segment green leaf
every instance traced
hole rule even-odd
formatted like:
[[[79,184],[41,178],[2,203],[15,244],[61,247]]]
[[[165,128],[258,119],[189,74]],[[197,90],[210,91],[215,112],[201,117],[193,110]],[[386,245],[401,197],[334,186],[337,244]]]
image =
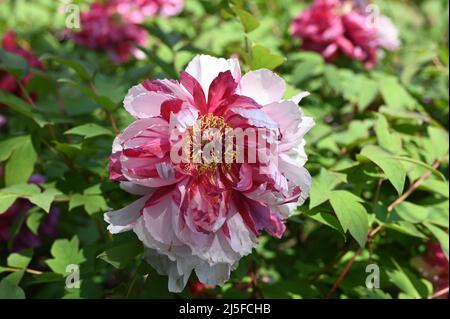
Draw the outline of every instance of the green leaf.
[[[310,203],[309,208],[311,209],[319,205],[328,200],[332,189],[339,184],[346,181],[346,175],[344,174],[332,172],[322,168],[319,174],[312,179],[310,194]]]
[[[425,298],[428,294],[428,290],[425,284],[410,272],[401,268],[394,260],[394,262],[396,269],[386,271],[390,281],[411,298]]]
[[[69,210],[83,205],[87,213],[91,215],[98,212],[107,210],[108,208],[105,200],[101,194],[98,184],[94,186],[89,188],[85,190],[83,194],[75,194],[71,196],[69,203]]]
[[[428,130],[428,135],[430,136],[431,142],[433,146],[432,150],[435,154],[435,159],[437,160],[441,160],[448,154],[449,148],[449,135],[447,131],[443,129],[431,126],[429,126],[427,130]]]
[[[143,251],[142,243],[136,240],[132,240],[134,241],[129,241],[118,245],[108,249],[96,257],[105,261],[110,264],[114,267],[120,269],[124,268],[139,254]]]
[[[293,81],[296,83],[300,83],[313,77],[322,74],[324,70],[325,63],[322,57],[318,54],[310,52],[302,52],[298,54],[298,60],[295,61],[295,65],[292,72]]]
[[[33,120],[38,126],[43,127],[49,123],[37,110],[33,109],[31,105],[27,104],[26,102],[19,98],[0,89],[0,104],[4,104],[13,110]]]
[[[346,238],[345,233],[340,224],[338,219],[333,215],[328,213],[320,212],[318,213],[309,215],[307,216],[315,220],[320,223],[325,225],[337,231],[341,234],[343,235],[344,239]]]
[[[424,224],[433,235],[439,242],[447,258],[447,261],[449,258],[449,234],[440,228],[436,226],[429,223],[424,223]]]
[[[57,195],[63,194],[59,191],[55,189],[48,189],[43,192],[42,193],[31,196],[29,199],[32,203],[40,207],[45,210],[48,214],[49,213],[51,205]]]
[[[429,178],[422,182],[422,183],[419,188],[423,190],[427,190],[427,191],[442,195],[443,196],[447,198],[449,198],[449,183],[446,181],[442,181],[430,178]]]
[[[385,117],[381,114],[377,112],[377,118],[375,122],[374,128],[377,138],[378,144],[387,150],[395,154],[399,153],[402,149],[402,142],[399,134],[394,133],[390,132],[389,126],[387,121]]]
[[[439,171],[431,166],[423,162],[412,158],[399,156],[391,156],[389,157],[395,160],[404,161],[412,163],[427,169],[440,178],[441,180],[446,181],[446,179],[444,175]]]
[[[39,187],[33,184],[17,184],[0,190],[0,215],[6,211],[15,201],[18,197],[28,197],[34,194],[38,194],[40,191]]]
[[[93,123],[89,123],[79,126],[75,127],[65,132],[64,134],[69,134],[80,135],[84,137],[85,139],[103,135],[107,135],[112,136],[113,134],[111,131],[97,124]]]
[[[368,159],[373,162],[382,169],[386,176],[397,191],[399,195],[402,193],[406,177],[406,170],[402,163],[397,160],[392,159],[392,156],[385,151],[381,148],[373,145],[368,145],[362,149],[360,154]]]
[[[73,157],[81,153],[82,149],[82,143],[76,144],[72,144],[56,142],[56,144],[55,148],[62,153],[70,157]]]
[[[257,19],[250,13],[244,10],[237,7],[233,7],[232,9],[239,19],[244,28],[245,33],[248,33],[256,29],[259,25],[259,23]]]
[[[82,79],[86,81],[90,81],[92,80],[92,76],[90,71],[80,62],[74,59],[70,59],[58,56],[50,55],[43,55],[40,59],[47,60],[51,60],[67,66],[75,71],[80,77]]]
[[[369,229],[369,223],[366,210],[358,197],[347,191],[340,190],[336,190],[330,192],[330,202],[345,233],[348,230],[353,237],[358,242],[360,246],[364,246],[366,241]]]
[[[369,79],[365,77],[361,77],[360,82],[361,80],[359,87],[359,92],[356,103],[357,103],[359,111],[363,111],[374,101],[378,94],[379,90],[379,86],[377,82],[373,80]]]
[[[449,203],[448,198],[447,200],[435,205],[425,206],[425,208],[429,210],[429,214],[426,221],[435,225],[447,228],[449,227]]]
[[[429,213],[428,209],[418,205],[405,201],[404,201],[394,207],[394,211],[399,217],[408,222],[413,223],[420,223],[424,221],[428,218]]]
[[[426,236],[421,232],[417,229],[417,227],[410,223],[405,221],[398,221],[398,222],[391,224],[384,224],[385,227],[399,232],[407,235],[423,239],[427,239],[427,236]]]
[[[387,106],[396,109],[407,109],[411,110],[414,109],[417,103],[414,99],[405,89],[398,81],[396,77],[390,76],[384,76],[379,79],[381,93],[385,102]]]
[[[251,53],[245,55],[247,62],[251,70],[255,70],[265,68],[270,70],[274,69],[280,65],[285,62],[285,58],[279,55],[271,53],[268,49],[259,45],[255,45],[250,49]]]
[[[22,288],[21,289],[18,285],[11,282],[6,278],[4,278],[0,283],[0,299],[25,299],[25,294]]]
[[[98,212],[107,211],[108,207],[104,198],[100,195],[85,195],[84,198],[84,206],[86,210],[87,213],[91,215]]]
[[[12,153],[8,162],[5,167],[5,184],[8,186],[16,184],[26,183],[33,172],[35,163],[37,159],[37,154],[32,144],[30,137],[24,139],[21,144],[17,145]]]
[[[22,78],[30,71],[30,67],[25,59],[21,56],[7,51],[0,47],[0,70],[4,70],[12,74],[17,78]]]
[[[59,239],[54,242],[51,248],[51,255],[54,257],[51,259],[47,259],[46,262],[53,272],[63,275],[67,275],[66,270],[67,266],[73,264],[79,265],[85,261],[83,250],[79,249],[79,240],[75,235],[70,241],[67,239]]]
[[[38,230],[43,218],[45,215],[42,211],[36,210],[32,210],[34,211],[31,211],[26,221],[26,224],[27,226],[33,234],[37,235],[38,234]]]
[[[76,88],[82,93],[90,98],[100,106],[109,111],[113,111],[117,108],[117,104],[110,99],[109,97],[100,95],[96,92],[93,88],[87,87],[74,81],[70,79],[59,79],[58,82],[62,83],[66,83]]]
[[[20,145],[24,143],[28,138],[28,136],[18,136],[20,137],[15,137],[7,139],[1,142],[0,143],[0,162],[3,161],[7,160],[11,155],[14,150]]]

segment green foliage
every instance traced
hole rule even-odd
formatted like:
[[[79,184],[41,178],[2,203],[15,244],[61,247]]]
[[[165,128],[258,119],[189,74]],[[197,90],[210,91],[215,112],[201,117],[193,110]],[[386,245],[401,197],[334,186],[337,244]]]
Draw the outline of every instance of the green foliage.
[[[58,274],[65,275],[67,274],[67,266],[72,265],[70,264],[78,265],[85,261],[85,258],[82,250],[79,249],[79,240],[77,237],[73,237],[71,240],[63,239],[59,239],[54,242],[52,246],[50,251],[53,258],[51,259],[47,259],[46,262],[52,271]]]

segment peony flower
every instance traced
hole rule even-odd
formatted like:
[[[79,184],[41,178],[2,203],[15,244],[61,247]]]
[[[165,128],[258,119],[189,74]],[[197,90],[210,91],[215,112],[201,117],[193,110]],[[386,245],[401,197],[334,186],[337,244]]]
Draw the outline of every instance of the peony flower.
[[[117,11],[121,14],[125,16],[134,23],[142,23],[146,17],[157,16],[174,16],[180,14],[183,8],[184,4],[184,0],[115,0],[111,1],[117,6]]]
[[[367,69],[373,68],[376,63],[378,53],[380,48],[384,48],[388,50],[397,50],[400,44],[398,37],[398,31],[389,19],[384,16],[377,17],[375,26],[371,21],[372,19],[364,9],[364,1],[322,0],[316,0],[312,6],[293,19],[291,26],[291,34],[295,37],[302,39],[302,48],[306,50],[313,51],[320,53],[328,62],[332,62],[338,54],[343,54],[348,57],[362,62]]]
[[[146,44],[148,35],[147,31],[131,21],[127,15],[124,15],[119,12],[116,4],[112,3],[93,3],[88,12],[82,13],[80,18],[81,26],[81,31],[77,32],[70,32],[68,36],[72,38],[79,44],[94,49],[105,50],[109,55],[114,63],[120,64],[129,61],[132,56],[139,58],[142,56],[142,52],[135,46],[139,45],[142,46]]]
[[[29,51],[17,46],[14,32],[10,31],[5,33],[2,39],[2,48],[6,51],[13,54],[17,55],[25,59],[29,66],[38,69],[43,69],[43,65],[40,61],[38,57],[35,56]],[[23,93],[13,74],[11,74],[4,71],[0,71],[0,89],[16,95],[23,98]],[[30,72],[19,81],[25,88],[33,77],[33,76]],[[35,93],[30,93],[31,98],[33,99],[37,98]]]
[[[356,11],[350,11],[350,12],[342,16],[342,20],[345,30],[345,35],[339,39],[340,49],[344,54],[353,59],[358,60],[364,63],[365,67],[369,69],[373,68],[377,60],[377,30],[367,22],[366,17]]]
[[[327,60],[332,60],[337,54],[339,49],[338,40],[343,37],[344,31],[344,27],[340,16],[336,14],[335,9],[340,2],[337,0],[317,0],[313,6],[303,12],[292,21],[291,26],[291,34],[295,37],[303,39],[302,47],[306,50],[319,52]]]
[[[308,197],[311,176],[303,166],[307,159],[304,149],[304,136],[314,124],[312,118],[304,116],[298,105],[305,92],[284,101],[285,81],[276,74],[266,69],[257,70],[242,75],[237,59],[221,59],[203,55],[195,57],[181,73],[181,80],[148,80],[131,88],[124,100],[124,107],[136,120],[114,140],[110,164],[110,179],[120,182],[121,188],[141,197],[127,207],[104,214],[109,230],[112,234],[133,230],[144,245],[146,259],[159,273],[169,275],[169,291],[181,292],[194,270],[200,282],[207,285],[222,285],[228,278],[242,257],[251,253],[262,230],[279,239],[286,229],[284,223],[294,208]]]
[[[18,199],[9,209],[4,212],[0,213],[0,242],[7,242],[13,239],[12,249],[15,251],[19,251],[23,249],[37,247],[41,244],[41,240],[46,237],[56,237],[56,230],[59,219],[60,210],[56,207],[52,208],[47,216],[45,216],[38,228],[37,234],[34,234],[28,227],[24,221],[14,238],[11,232],[11,230],[16,222],[33,207],[33,204],[27,200],[23,199]],[[38,174],[30,176],[29,183],[39,185],[45,181],[45,177]]]

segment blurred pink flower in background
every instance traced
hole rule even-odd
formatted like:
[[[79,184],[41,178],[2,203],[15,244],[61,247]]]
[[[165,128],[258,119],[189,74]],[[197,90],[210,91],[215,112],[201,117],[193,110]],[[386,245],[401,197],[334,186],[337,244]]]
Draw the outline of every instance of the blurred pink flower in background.
[[[58,207],[54,207],[50,210],[49,214],[44,217],[40,224],[36,234],[31,231],[26,224],[26,218],[22,223],[15,235],[12,233],[15,223],[19,221],[34,205],[25,199],[18,199],[11,207],[4,212],[0,213],[0,243],[6,243],[13,239],[12,250],[17,251],[28,248],[33,248],[39,246],[43,238],[50,237],[56,237],[60,211]],[[45,181],[45,177],[38,174],[30,176],[29,183],[39,185]]]
[[[338,0],[317,0],[312,7],[304,11],[293,20],[291,24],[291,34],[295,37],[303,38],[303,43],[302,45],[305,50],[315,51],[321,53],[326,60],[331,60],[335,57],[339,50],[339,39],[343,37],[344,29],[342,19],[336,14],[335,9],[339,2]]]
[[[384,16],[375,17],[369,17],[366,12],[362,10],[362,4],[350,1],[336,0],[315,0],[312,6],[301,13],[292,20],[290,29],[292,36],[302,39],[302,48],[306,50],[313,51],[320,53],[328,62],[332,62],[338,54],[343,54],[350,58],[363,62],[365,67],[369,69],[374,67],[377,61],[377,55],[380,48],[384,48],[388,50],[396,50],[400,47],[400,42],[398,38],[398,32],[390,19]],[[375,23],[370,21],[375,19]]]
[[[111,2],[117,6],[117,11],[121,14],[127,17],[131,21],[135,23],[142,23],[146,17],[157,16],[173,16],[178,15],[182,11],[184,4],[184,0],[114,0]]]
[[[398,30],[390,19],[386,16],[380,16],[376,22],[377,36],[378,47],[379,46],[386,49],[392,51],[397,51],[400,47],[399,31]]]
[[[118,64],[127,62],[133,57],[140,58],[142,53],[136,46],[145,46],[148,36],[147,31],[135,23],[125,14],[118,12],[118,4],[112,3],[93,3],[89,11],[81,13],[80,21],[81,25],[81,31],[69,31],[69,37],[73,38],[77,43],[92,49],[105,50],[114,62]]]
[[[202,284],[219,285],[226,281],[242,257],[249,254],[258,242],[259,233],[263,230],[276,237],[281,237],[286,229],[284,222],[297,205],[302,204],[309,194],[310,175],[303,166],[307,159],[304,149],[304,136],[314,124],[312,118],[305,116],[298,105],[305,92],[284,101],[285,81],[270,70],[261,69],[242,75],[237,59],[220,59],[200,54],[192,60],[181,74],[181,81],[165,80],[147,81],[130,89],[124,101],[124,108],[137,119],[114,140],[110,166],[110,178],[121,182],[121,187],[132,194],[141,195],[140,199],[120,210],[106,213],[105,218],[111,233],[133,230],[146,247],[146,259],[158,272],[169,276],[169,290],[175,292],[183,290],[193,270]],[[195,161],[193,152],[188,162],[179,163],[173,160],[171,151],[179,145],[191,150],[196,144],[193,132],[213,130],[221,142],[227,129],[239,129],[262,130],[268,134],[256,145],[250,138],[244,141],[243,149],[258,151],[258,159],[255,163],[247,158],[242,162],[215,162]],[[237,144],[224,142],[220,147],[226,147],[221,156],[237,154]],[[270,143],[277,146],[272,158],[267,161],[267,148]],[[207,152],[200,147],[200,154]]]

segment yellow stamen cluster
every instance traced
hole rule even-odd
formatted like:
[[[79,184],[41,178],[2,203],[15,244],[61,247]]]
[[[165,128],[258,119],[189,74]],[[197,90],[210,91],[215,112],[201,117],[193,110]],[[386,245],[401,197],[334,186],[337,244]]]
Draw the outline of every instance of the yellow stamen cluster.
[[[188,131],[188,133],[184,142],[184,153],[188,154],[189,164],[184,167],[190,172],[195,169],[198,174],[211,173],[216,171],[219,165],[226,168],[230,168],[230,163],[226,163],[225,158],[229,155],[233,160],[237,157],[233,148],[233,143],[228,143],[225,140],[225,132],[232,129],[225,121],[223,117],[210,114],[202,115],[199,119]],[[218,142],[222,150],[218,151],[213,148],[208,155],[209,159],[209,162],[205,162],[204,157],[204,146],[214,141]],[[225,144],[225,148],[223,151],[223,146]]]

